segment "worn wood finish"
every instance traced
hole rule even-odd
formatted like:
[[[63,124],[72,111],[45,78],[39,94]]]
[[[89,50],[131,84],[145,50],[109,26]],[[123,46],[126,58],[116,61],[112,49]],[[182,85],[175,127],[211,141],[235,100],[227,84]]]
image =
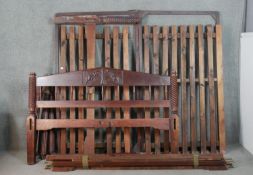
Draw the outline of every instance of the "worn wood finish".
[[[208,82],[209,98],[210,124],[210,136],[211,148],[211,152],[216,152],[216,133],[217,131],[215,127],[216,127],[216,123],[215,108],[215,101],[214,82],[214,65],[213,60],[214,62],[213,51],[213,38],[211,37],[212,35],[212,29],[210,25],[208,25],[207,28],[207,40],[208,64]]]
[[[66,67],[66,50],[67,46],[66,33],[66,26],[64,25],[62,25],[60,31],[61,29],[60,40],[61,42],[60,46],[60,50],[59,67],[59,73],[63,73],[66,72],[67,68]],[[60,138],[60,152],[61,154],[65,154],[66,152],[66,129],[62,129],[61,131]],[[60,89],[59,87],[60,95],[60,100],[65,100],[66,98],[66,87],[61,87]],[[61,108],[60,111],[60,115],[62,119],[66,119],[66,109]]]
[[[78,62],[79,60],[78,66],[78,70],[80,71],[84,70],[85,65],[84,64],[84,44],[83,40],[84,34],[84,27],[80,25],[79,27],[78,25]],[[82,128],[78,130],[78,153],[83,154],[84,152],[84,131]],[[83,87],[79,87],[78,92],[78,100],[84,100],[84,92],[85,88]],[[84,119],[84,110],[83,108],[79,108],[78,111],[78,118],[80,119]]]
[[[123,69],[128,70],[129,70],[129,62],[128,39],[128,26],[124,26],[123,31]],[[125,151],[126,153],[130,153],[131,151],[131,141],[130,128],[124,128],[124,137]],[[128,86],[124,86],[123,89],[123,96],[124,100],[130,100],[129,88]],[[124,111],[124,119],[130,119],[130,112],[129,108],[125,108]]]
[[[186,77],[186,70],[187,72],[186,63],[186,27],[184,26],[180,26],[180,54],[181,52],[180,59],[181,64],[180,69],[181,87],[181,104],[182,108],[181,112],[182,122],[181,120],[182,128],[182,137],[183,153],[185,153],[188,151],[187,148],[187,137],[188,133],[187,126],[187,119],[188,121],[187,114],[187,96]]]
[[[224,153],[225,151],[226,146],[225,139],[225,133],[224,114],[224,96],[223,77],[223,63],[222,40],[222,29],[221,25],[216,25],[215,29],[216,33],[216,55],[217,73],[217,86],[218,95],[217,93],[218,103],[218,113],[219,137],[219,148],[221,153]]]
[[[118,69],[120,68],[119,49],[119,38],[118,40],[119,34],[119,28],[120,27],[116,26],[114,27],[113,28],[113,68]],[[120,128],[116,128],[115,139],[116,147],[115,151],[116,153],[120,153],[121,151],[121,130]],[[114,89],[114,100],[118,100],[120,99],[120,95],[119,86],[115,86]],[[121,118],[120,113],[120,109],[116,108],[118,109],[115,109],[115,119],[119,119]]]
[[[73,100],[59,101],[61,100],[55,101],[50,101],[44,100],[46,101],[38,101],[36,102],[36,106],[39,108],[90,108],[88,109],[95,108],[103,107],[108,108],[145,108],[143,107],[151,108],[168,107],[170,104],[169,100],[122,100],[106,101],[82,100],[76,101],[78,100]]]
[[[197,142],[196,128],[197,130],[196,123],[196,99],[195,76],[196,73],[195,68],[195,37],[194,39],[195,30],[193,25],[192,25],[190,26],[189,27],[190,38],[189,41],[189,49],[190,69],[189,73],[190,77],[190,122],[191,130],[190,128],[191,138],[191,151],[194,152],[196,151]]]
[[[105,67],[111,67],[110,54],[110,35],[110,29],[107,25],[105,28],[104,26],[104,38],[105,56]],[[112,153],[112,132],[111,128],[107,128],[106,133],[107,153],[110,154]],[[104,87],[105,94],[104,96],[105,100],[111,100],[111,87]],[[106,118],[109,119],[112,117],[112,113],[111,108],[107,108],[106,111]]]
[[[69,48],[69,52],[70,56],[69,58],[70,72],[75,71],[76,61],[75,56],[75,37],[74,39],[75,34],[75,30],[74,26],[70,26],[70,31]],[[73,154],[75,153],[75,148],[76,136],[75,129],[70,129],[70,153]],[[70,100],[75,100],[75,94],[76,92],[75,87],[70,87]],[[75,109],[73,108],[71,108],[70,111],[70,119],[75,119],[76,115]]]
[[[122,162],[117,164],[109,163],[105,165],[103,161],[109,161],[108,157],[101,157],[104,168],[135,167],[141,168],[141,166],[130,162],[128,154],[143,155],[138,161],[144,166],[165,168],[194,168],[192,160],[183,166],[177,166],[185,163],[183,156],[188,155],[193,159],[194,154],[207,155],[208,160],[219,154],[224,154],[225,148],[223,75],[222,68],[222,51],[221,26],[199,26],[143,26],[143,36],[139,27],[135,26],[135,33],[138,37],[132,38],[130,26],[113,26],[105,25],[103,33],[96,32],[96,25],[91,23],[86,25],[60,25],[59,66],[59,74],[50,75],[37,78],[37,89],[50,89],[50,93],[54,93],[35,100],[35,113],[27,118],[28,156],[28,163],[34,163],[35,153],[33,147],[37,145],[39,149],[38,154],[41,156],[54,153],[72,155],[72,154],[87,155],[93,159],[97,154],[102,153],[116,157],[123,156],[127,163]],[[68,162],[54,162],[53,171],[61,171],[74,170]],[[153,156],[161,156],[165,154],[178,156],[178,160],[165,160],[158,163],[151,160]],[[205,166],[198,166],[203,168],[210,167],[220,169],[225,167],[218,162],[207,161]],[[103,41],[102,54],[95,52],[97,40]],[[95,128],[99,129],[105,137],[100,137],[95,144]],[[95,56],[102,59],[102,67],[95,67]],[[43,118],[37,119],[37,111],[43,111]],[[140,48],[136,43],[143,44],[143,54]],[[38,142],[31,144],[34,136]],[[66,133],[66,128],[70,132],[69,139]],[[54,143],[54,139],[57,134],[58,141]],[[204,33],[202,27],[207,27]],[[131,48],[133,43],[134,48],[133,53]],[[143,38],[143,43],[139,41]],[[29,124],[34,121],[34,125]]]
[[[163,26],[162,31],[163,35],[163,39],[162,43],[163,45],[162,62],[162,75],[166,75],[169,76],[169,68],[168,61],[169,63],[168,54],[168,26]],[[164,152],[168,153],[169,151],[169,142],[170,136],[168,131],[164,131]],[[169,86],[165,86],[164,88],[163,86],[163,99],[168,99],[169,97],[168,93],[169,94],[168,90]],[[164,117],[167,118],[169,117],[169,108],[164,108]]]
[[[199,108],[200,124],[200,128],[201,152],[204,153],[206,152],[206,138],[207,140],[206,128],[205,101],[205,79],[204,81],[205,75],[205,65],[204,54],[203,37],[202,32],[203,34],[203,27],[202,25],[198,25],[198,51],[199,69]]]
[[[158,26],[153,26],[153,58],[153,66],[152,73],[155,74],[159,74],[159,49],[158,30]],[[155,135],[155,153],[159,154],[161,149],[160,146],[160,131],[158,130],[156,130],[154,131]],[[160,92],[160,88],[158,87],[154,87],[154,99],[159,99]],[[154,115],[158,117],[159,115],[159,108],[155,108],[154,111]]]
[[[94,68],[95,66],[95,44],[96,46],[95,37],[96,25],[94,24],[87,24],[85,32],[86,30],[87,42],[87,68]],[[94,129],[89,129],[91,128],[87,129],[87,133],[85,141],[85,150],[84,148],[85,153],[90,155],[95,153],[95,135]],[[95,87],[88,87],[87,90],[87,100],[94,100]],[[94,119],[94,109],[87,109],[87,119]]]
[[[161,118],[158,118],[154,119],[94,119],[96,120],[88,119],[84,120],[80,119],[37,119],[36,122],[36,129],[39,130],[49,130],[57,128],[110,128],[135,127],[139,128],[142,127],[151,127],[162,130],[169,130],[170,126],[170,120],[173,120],[173,118],[167,118],[163,119]]]
[[[149,26],[145,25],[147,26],[144,26],[144,72],[146,73],[150,73],[150,67],[149,69],[150,64],[149,47],[149,37],[148,39],[149,31]],[[145,149],[146,153],[151,153],[151,132],[150,128],[145,128]],[[151,90],[150,85],[149,87],[145,87],[144,92],[144,99],[146,100],[150,100],[151,98]],[[150,109],[146,107],[145,110],[145,118],[148,119],[150,118]]]

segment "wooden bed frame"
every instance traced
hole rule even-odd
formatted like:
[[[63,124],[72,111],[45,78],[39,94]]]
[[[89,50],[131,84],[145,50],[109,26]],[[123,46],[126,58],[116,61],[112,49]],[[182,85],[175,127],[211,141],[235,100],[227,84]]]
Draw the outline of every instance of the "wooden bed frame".
[[[55,21],[59,35],[59,74],[37,77],[35,73],[31,73],[29,79],[29,115],[26,122],[27,134],[27,164],[35,164],[38,157],[51,162],[48,166],[54,171],[67,171],[79,168],[177,168],[227,169],[229,162],[224,159],[225,145],[224,110],[223,79],[221,26],[217,24],[213,27],[207,24],[205,33],[202,25],[194,26],[153,26],[141,25],[142,18],[148,15],[179,15],[196,14],[192,12],[144,11],[129,11],[125,12],[98,12],[76,13],[60,13],[55,15]],[[200,15],[212,15],[216,21],[220,21],[216,12],[195,12]],[[103,41],[101,58],[98,57],[97,46]],[[99,33],[96,29],[98,25],[102,25],[103,33]],[[97,67],[96,59],[101,59],[101,64]],[[133,53],[131,56],[131,48],[133,44]],[[133,37],[131,33],[131,26],[133,30]]]

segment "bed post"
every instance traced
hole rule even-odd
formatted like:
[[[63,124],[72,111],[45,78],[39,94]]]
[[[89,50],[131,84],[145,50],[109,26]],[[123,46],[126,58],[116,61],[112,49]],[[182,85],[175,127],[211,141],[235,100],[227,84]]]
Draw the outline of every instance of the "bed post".
[[[29,110],[29,114],[26,121],[26,126],[27,144],[27,162],[29,165],[34,164],[35,164],[36,160],[36,144],[35,140],[36,140],[35,130],[35,126],[36,114],[35,116],[36,110],[36,74],[34,73],[30,73],[29,78],[29,97],[28,102]]]

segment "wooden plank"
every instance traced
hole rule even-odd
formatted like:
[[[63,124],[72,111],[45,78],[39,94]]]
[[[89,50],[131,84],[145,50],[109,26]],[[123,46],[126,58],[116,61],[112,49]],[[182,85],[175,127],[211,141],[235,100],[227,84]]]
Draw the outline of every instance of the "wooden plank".
[[[124,26],[123,29],[123,69],[126,70],[130,70],[129,67],[129,57],[128,40],[128,26]],[[125,151],[126,153],[130,153],[131,151],[131,141],[130,132],[130,128],[124,128],[124,139]],[[128,86],[124,86],[123,89],[123,96],[124,100],[129,100],[130,98],[129,88]],[[124,111],[124,119],[129,119],[130,117],[130,112],[129,108],[125,108]]]
[[[159,30],[158,26],[153,26],[153,74],[159,74],[159,43],[158,36]],[[160,153],[160,131],[158,130],[154,130],[155,136],[155,153],[158,154]],[[154,99],[159,99],[160,91],[159,87],[154,87]],[[155,116],[159,116],[159,108],[155,108],[154,110],[154,114]]]
[[[119,28],[118,26],[114,26],[113,29],[113,68],[118,69],[120,68],[119,57]],[[116,144],[115,152],[118,153],[122,152],[121,151],[121,130],[120,128],[116,128],[115,144]],[[115,86],[117,87],[114,87],[114,100],[119,100],[119,96],[120,94],[119,90],[119,86]],[[118,109],[115,109],[115,119],[120,119],[120,109],[116,108]]]
[[[166,118],[157,118],[153,119],[84,119],[86,120],[80,119],[40,119],[36,120],[37,131],[38,130],[48,130],[58,128],[105,128],[126,127],[151,127],[163,130],[169,130],[170,120],[172,119]]]
[[[50,130],[49,133],[49,152],[50,154],[55,153],[55,149],[56,141],[55,132],[54,130]],[[51,119],[55,119],[54,112],[54,110],[52,109],[50,110],[49,111],[49,118]]]
[[[178,50],[178,46],[177,48],[178,43],[177,41],[178,39],[177,26],[173,25],[172,28],[172,46],[172,52],[171,69],[171,73],[174,72],[177,76],[178,68],[178,63],[177,65],[178,60],[177,56],[178,56],[177,52]],[[174,153],[178,153],[178,142],[174,141],[177,140],[178,140],[178,131],[173,129],[175,128],[173,127],[170,132],[171,142],[171,152]],[[178,122],[179,120],[177,119],[176,121],[179,126]]]
[[[69,50],[70,58],[69,56],[70,72],[75,71],[75,65],[76,67],[75,58],[75,27],[72,25],[69,30],[70,34],[69,45]],[[75,131],[74,129],[70,129],[70,152],[71,154],[75,153],[75,139],[76,141],[75,135],[76,137]],[[75,100],[75,87],[70,87],[70,100]],[[72,108],[70,110],[70,119],[75,119],[75,110],[76,109]]]
[[[95,48],[96,42],[95,38],[96,26],[95,24],[89,24],[87,25],[86,26],[87,47],[87,68],[94,68],[95,66]],[[87,133],[85,141],[85,147],[84,151],[85,153],[90,155],[95,153],[95,140],[94,129],[87,129]],[[87,90],[87,100],[94,100],[95,88],[93,87],[88,87]],[[95,115],[95,113],[94,109],[87,109],[87,119],[94,119]]]
[[[163,26],[162,30],[163,38],[162,44],[163,50],[162,48],[163,53],[162,62],[162,75],[167,75],[168,77],[169,67],[168,62],[169,64],[168,55],[168,26]],[[169,135],[170,133],[168,131],[164,131],[164,152],[167,153],[169,152],[169,140],[170,136]],[[167,86],[163,87],[163,99],[168,99],[168,87],[170,86]],[[169,108],[163,108],[164,112],[164,118],[169,117]]]
[[[195,27],[192,25],[190,25],[189,28],[190,39],[189,40],[189,49],[190,69],[190,74],[189,72],[190,80],[190,123],[191,143],[191,151],[194,153],[196,150],[197,142],[196,137],[196,97],[195,78],[195,37],[194,39],[195,31]]]
[[[183,153],[186,153],[187,151],[187,133],[188,135],[187,128],[187,98],[186,75],[186,68],[187,70],[186,63],[186,30],[185,26],[180,26],[180,58],[181,64],[180,68],[181,74],[180,72],[181,84],[181,89],[182,95],[181,99],[182,109],[181,116],[182,114],[182,124],[181,122],[182,128],[182,141]]]
[[[78,62],[79,60],[78,67],[79,65],[78,70],[80,71],[84,70],[84,44],[83,46],[84,40],[84,27],[80,25],[79,27],[78,25]],[[84,152],[84,131],[83,129],[79,129],[78,132],[78,152],[79,154],[83,154]],[[84,100],[84,87],[80,86],[78,90],[78,100]],[[80,119],[84,119],[84,110],[83,108],[79,108],[78,111],[78,118]]]
[[[145,25],[144,28],[144,72],[146,73],[150,73],[150,65],[149,46],[149,26]],[[151,133],[150,128],[145,128],[145,149],[146,153],[151,153]],[[144,100],[150,100],[151,96],[149,95],[151,94],[150,89],[149,87],[145,87],[144,92]],[[145,118],[148,119],[150,118],[150,109],[146,108],[145,108]]]
[[[217,73],[217,78],[218,104],[218,114],[219,132],[219,143],[220,151],[221,153],[225,153],[226,146],[225,137],[225,132],[224,113],[224,96],[223,77],[223,61],[222,42],[222,29],[221,25],[216,25],[215,32],[216,30],[216,55]]]
[[[109,26],[105,26],[104,29],[104,37],[105,55],[105,67],[111,67],[110,54],[110,30]],[[111,154],[112,152],[112,130],[111,128],[107,128],[106,131],[107,154]],[[105,87],[104,90],[105,90],[105,94],[104,99],[110,101],[111,99],[111,87]],[[106,111],[106,118],[109,119],[112,117],[112,112],[110,108],[107,108]]]
[[[126,108],[145,108],[143,107],[153,108],[166,107],[171,104],[169,100],[119,100],[107,101],[91,100],[87,99],[89,100],[65,100],[63,101],[59,100],[55,101],[49,100],[51,101],[46,100],[42,101],[37,101],[36,107],[39,108],[100,108]]]
[[[67,26],[63,25],[61,27],[60,50],[59,67],[59,73],[63,73],[66,72],[67,68],[66,67],[66,48],[67,44],[66,35],[66,27]],[[60,152],[61,154],[65,154],[66,152],[66,129],[62,129],[61,131],[60,138]],[[61,100],[65,100],[66,98],[66,87],[62,87],[59,89],[60,99]],[[61,108],[60,111],[60,115],[62,119],[66,119],[66,110],[65,108]]]
[[[210,135],[211,151],[213,154],[216,150],[216,128],[215,107],[215,102],[214,83],[214,71],[213,64],[214,66],[213,60],[214,62],[213,51],[213,44],[212,31],[212,27],[213,26],[209,25],[207,27],[207,40],[208,58],[208,82],[209,100],[210,126]]]
[[[199,73],[199,107],[200,125],[200,131],[201,149],[201,153],[205,153],[206,151],[206,137],[207,139],[206,132],[206,124],[205,105],[205,66],[204,55],[203,36],[203,27],[202,25],[198,25],[198,47]]]

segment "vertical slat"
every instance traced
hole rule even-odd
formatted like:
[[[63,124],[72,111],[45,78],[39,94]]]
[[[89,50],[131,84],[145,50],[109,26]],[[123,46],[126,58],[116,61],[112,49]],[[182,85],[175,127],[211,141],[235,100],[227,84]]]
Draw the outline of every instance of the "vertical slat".
[[[105,67],[109,67],[111,66],[110,59],[110,28],[107,26],[105,26],[104,29],[104,37],[105,55]],[[112,152],[112,132],[111,128],[107,128],[106,131],[107,149],[107,154],[111,154]],[[105,92],[105,100],[111,100],[111,91],[110,87],[106,87],[104,88]],[[108,108],[106,110],[106,117],[107,119],[111,119],[111,110],[112,109]]]
[[[66,72],[66,48],[67,44],[66,35],[66,27],[67,26],[63,25],[61,27],[60,50],[59,68],[59,73],[63,73]],[[66,152],[66,129],[61,129],[60,140],[60,152],[61,154],[65,154]],[[66,87],[61,87],[60,90],[60,100],[65,100],[66,98]],[[66,110],[67,109],[63,108],[61,109],[60,110],[60,115],[62,119],[66,119]]]
[[[95,66],[95,48],[96,42],[95,38],[96,26],[95,24],[88,24],[85,31],[87,40],[87,68],[94,68]],[[88,128],[87,131],[87,133],[85,141],[85,147],[84,152],[88,154],[94,154],[95,152],[95,146],[94,129],[92,128]],[[94,100],[95,87],[88,87],[87,90],[87,99],[90,100]],[[95,112],[94,109],[90,108],[88,109],[87,110],[87,119],[94,119]]]
[[[190,128],[191,138],[191,151],[194,152],[196,151],[196,98],[195,79],[195,38],[194,34],[195,34],[193,25],[190,25],[189,28],[189,34],[190,38],[189,41],[189,45],[190,67],[190,106],[190,122],[191,130]]]
[[[150,67],[149,47],[149,26],[145,25],[144,28],[144,72],[146,73],[150,73]],[[150,128],[146,127],[148,128],[145,128],[145,149],[146,153],[151,153],[151,137]],[[144,94],[144,99],[146,100],[150,100],[150,94],[149,87],[145,87]],[[146,108],[145,109],[145,117],[146,119],[150,118],[150,109]]]
[[[213,59],[213,44],[212,31],[212,27],[213,26],[209,25],[207,27],[207,40],[208,58],[208,82],[209,98],[210,124],[210,138],[211,148],[211,152],[215,152],[216,150],[216,130],[215,125],[216,121],[215,116],[215,103],[214,84],[214,78]]]
[[[158,26],[153,26],[153,74],[159,74],[159,45],[158,34],[159,30]],[[156,129],[154,130],[155,136],[155,153],[159,154],[160,152],[160,130]],[[154,87],[154,99],[159,99],[159,87]],[[154,113],[155,117],[159,117],[159,109],[155,108],[154,111]]]
[[[162,68],[162,75],[166,75],[168,76],[169,67],[168,62],[168,26],[163,26],[162,33],[163,31],[163,50]],[[168,153],[169,151],[169,131],[165,130],[167,131],[164,131],[164,152]],[[163,97],[165,100],[168,99],[168,88],[166,87],[164,87]],[[164,108],[164,117],[169,117],[169,108]]]
[[[204,81],[205,75],[205,66],[204,57],[203,38],[203,27],[202,25],[198,25],[198,47],[199,73],[199,107],[200,125],[200,132],[201,148],[201,152],[204,153],[206,152],[206,123],[205,106],[205,79]]]
[[[78,70],[80,71],[84,70],[84,44],[83,46],[84,38],[84,28],[81,24],[79,27],[78,25],[78,60],[79,62],[78,67],[79,65]],[[79,129],[78,132],[78,152],[79,154],[83,154],[84,152],[84,131],[83,129]],[[78,92],[78,100],[83,100],[84,94],[84,87],[79,87]],[[78,118],[80,119],[84,119],[84,110],[83,108],[79,108],[78,111]]]
[[[177,63],[178,60],[177,55],[177,44],[178,46],[177,39],[177,28],[176,26],[172,26],[172,51],[171,72],[173,72],[177,75],[178,64]],[[178,140],[178,135],[177,131],[178,130],[174,131],[174,128],[170,128],[171,144],[171,152],[173,153],[177,153],[178,151],[178,142],[175,142],[175,140]]]
[[[69,47],[70,58],[69,62],[70,66],[70,71],[75,71],[75,39],[75,30],[74,26],[70,26],[70,30]],[[75,152],[75,129],[70,129],[70,154],[74,154]],[[70,100],[75,100],[75,87],[70,87]],[[75,110],[74,108],[70,108],[70,119],[75,119]]]
[[[123,69],[125,70],[129,70],[129,61],[128,38],[128,26],[124,26],[123,31]],[[130,153],[131,145],[130,128],[124,128],[124,137],[125,151],[126,153]],[[124,100],[128,100],[130,99],[129,88],[128,86],[124,86],[123,88],[123,92]],[[130,117],[130,110],[129,108],[125,108],[124,111],[124,117],[125,119],[129,119]]]
[[[115,26],[113,28],[113,68],[118,69],[120,68],[119,63],[119,38],[119,27]],[[115,152],[118,153],[122,152],[121,151],[121,130],[120,128],[116,128],[116,136],[115,140],[116,144],[115,146],[116,148]],[[119,86],[115,86],[117,87],[114,87],[114,98],[115,100],[119,100]],[[115,109],[115,117],[116,119],[120,119],[120,109],[116,108],[118,109]]]
[[[50,130],[49,133],[49,153],[51,154],[55,152],[55,134],[54,130]],[[49,118],[51,119],[55,119],[54,113],[54,109],[50,109],[49,112]],[[51,100],[53,100],[52,98],[51,96]]]
[[[217,88],[218,104],[218,115],[219,133],[219,142],[220,152],[223,153],[225,152],[226,143],[225,142],[225,133],[224,114],[224,98],[223,79],[223,61],[222,42],[222,30],[221,25],[216,25],[216,54],[217,72]]]
[[[182,94],[181,103],[182,113],[181,111],[182,119],[182,141],[183,153],[186,153],[187,151],[187,133],[188,135],[187,128],[187,96],[186,89],[187,91],[186,82],[186,68],[187,70],[186,63],[186,31],[185,26],[180,26],[180,51],[181,55],[180,56],[181,66],[180,70],[181,72],[180,77],[181,75],[181,90]]]

